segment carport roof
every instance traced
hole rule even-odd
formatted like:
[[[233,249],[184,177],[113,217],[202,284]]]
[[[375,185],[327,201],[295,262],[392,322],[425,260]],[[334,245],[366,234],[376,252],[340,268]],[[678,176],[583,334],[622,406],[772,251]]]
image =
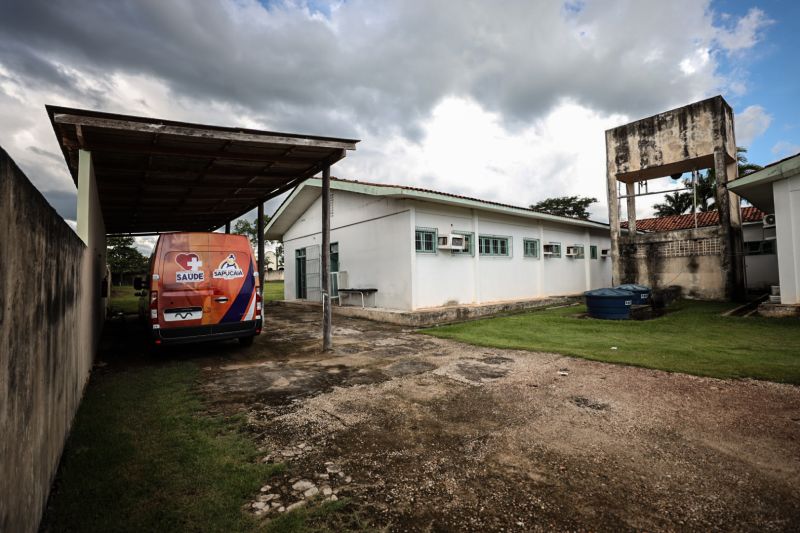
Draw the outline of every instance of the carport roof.
[[[46,105],[53,128],[74,181],[78,182],[78,151],[90,150],[107,234],[135,234],[175,231],[210,231],[222,226],[252,209],[262,202],[296,186],[344,157],[347,150],[354,150],[359,140],[271,132],[267,131],[196,124]]]

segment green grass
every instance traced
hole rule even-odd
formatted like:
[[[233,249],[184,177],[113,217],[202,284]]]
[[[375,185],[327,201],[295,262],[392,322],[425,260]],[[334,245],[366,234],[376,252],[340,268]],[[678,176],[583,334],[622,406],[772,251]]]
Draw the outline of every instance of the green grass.
[[[112,313],[122,312],[126,314],[134,314],[138,313],[138,309],[139,297],[135,295],[135,289],[131,286],[112,286],[111,291],[111,296],[109,305]]]
[[[604,362],[619,363],[669,371],[724,378],[752,378],[800,384],[800,322],[796,319],[770,319],[758,317],[722,317],[721,313],[731,308],[732,304],[682,301],[673,305],[665,316],[650,321],[611,321],[575,318],[585,307],[560,308],[464,323],[424,330],[423,333],[482,346],[560,353]]]
[[[52,531],[253,531],[258,523],[240,509],[280,466],[259,464],[254,443],[241,432],[243,420],[212,417],[203,413],[201,402],[194,387],[199,371],[193,363],[185,362],[159,367],[145,367],[93,377],[78,413],[63,456],[46,524]]]
[[[262,292],[264,301],[284,300],[284,281],[270,281],[264,283]]]

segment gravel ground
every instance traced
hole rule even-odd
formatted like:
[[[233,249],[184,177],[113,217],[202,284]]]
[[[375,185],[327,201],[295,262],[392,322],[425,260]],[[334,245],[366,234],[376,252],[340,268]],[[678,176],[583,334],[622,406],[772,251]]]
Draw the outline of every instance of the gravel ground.
[[[486,349],[428,337],[394,326],[337,317],[333,354],[320,354],[318,313],[269,306],[264,334],[247,350],[204,360],[204,389],[213,410],[246,413],[252,431],[263,444],[264,460],[289,464],[286,475],[254,498],[249,510],[269,521],[291,505],[314,505],[326,499],[348,497],[371,526],[397,531],[677,530],[800,531],[800,387],[747,380],[718,380],[587,361],[553,354]]]

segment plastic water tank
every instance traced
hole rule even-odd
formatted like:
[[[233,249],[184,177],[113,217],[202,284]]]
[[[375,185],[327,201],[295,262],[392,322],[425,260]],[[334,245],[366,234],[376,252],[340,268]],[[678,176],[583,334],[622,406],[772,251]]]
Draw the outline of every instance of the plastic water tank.
[[[650,288],[642,285],[636,284],[622,284],[613,288],[632,292],[636,297],[633,303],[635,305],[643,305],[648,303],[652,292]]]
[[[605,288],[587,291],[584,294],[589,315],[593,318],[615,320],[624,320],[630,318],[630,308],[637,296],[633,292],[615,288]]]

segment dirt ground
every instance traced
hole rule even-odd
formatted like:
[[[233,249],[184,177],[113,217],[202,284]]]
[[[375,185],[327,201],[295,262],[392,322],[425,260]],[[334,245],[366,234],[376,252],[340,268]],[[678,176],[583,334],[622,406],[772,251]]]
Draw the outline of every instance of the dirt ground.
[[[203,358],[203,388],[212,411],[246,413],[251,429],[263,445],[265,460],[289,464],[286,475],[265,488],[267,502],[257,513],[266,521],[294,502],[347,496],[368,525],[395,531],[678,530],[800,530],[800,388],[766,382],[718,380],[593,362],[553,354],[489,349],[432,338],[395,326],[335,317],[334,353],[321,354],[319,313],[269,306],[264,332],[250,348],[240,350],[233,344],[218,356]]]

